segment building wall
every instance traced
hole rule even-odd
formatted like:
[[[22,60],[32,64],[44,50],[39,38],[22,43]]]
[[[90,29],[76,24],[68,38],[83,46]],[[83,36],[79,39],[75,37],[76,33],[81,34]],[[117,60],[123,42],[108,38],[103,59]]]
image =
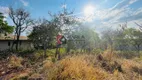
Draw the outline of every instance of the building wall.
[[[8,46],[8,41],[0,41],[0,50],[5,50],[10,48],[10,46]]]
[[[28,49],[33,49],[34,47],[32,43],[28,41],[21,41],[20,48],[21,49],[27,50]]]
[[[3,50],[10,49],[13,43],[13,41],[9,40],[4,40],[6,41],[3,40],[1,41],[0,42],[0,50]],[[29,41],[21,41],[19,45],[19,48],[23,50],[32,49],[34,48],[32,43]],[[14,49],[16,45],[14,45],[13,47]]]

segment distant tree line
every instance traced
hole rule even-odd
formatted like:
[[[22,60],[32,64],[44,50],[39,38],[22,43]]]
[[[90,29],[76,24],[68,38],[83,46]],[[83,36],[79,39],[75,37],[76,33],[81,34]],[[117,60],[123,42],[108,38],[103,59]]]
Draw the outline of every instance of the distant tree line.
[[[142,31],[139,29],[134,28],[130,28],[127,26],[127,22],[126,24],[120,25],[119,29],[111,29],[111,28],[108,30],[104,30],[106,31],[102,32],[102,41],[103,49],[105,49],[109,47],[115,49],[115,50],[126,51],[136,51],[140,52],[138,51],[142,50]]]

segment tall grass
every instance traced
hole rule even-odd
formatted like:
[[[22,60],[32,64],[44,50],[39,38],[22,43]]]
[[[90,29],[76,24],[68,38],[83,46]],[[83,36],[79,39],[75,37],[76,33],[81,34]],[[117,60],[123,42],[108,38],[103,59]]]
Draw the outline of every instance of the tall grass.
[[[45,80],[142,80],[142,63],[137,62],[132,60],[121,58],[115,54],[114,53],[110,53],[109,51],[110,50],[106,51],[102,54],[100,54],[96,56],[89,54],[82,54],[67,56],[61,60],[54,63],[50,61],[49,60],[46,64],[45,62],[43,69],[41,71],[42,75],[43,73],[44,75]]]

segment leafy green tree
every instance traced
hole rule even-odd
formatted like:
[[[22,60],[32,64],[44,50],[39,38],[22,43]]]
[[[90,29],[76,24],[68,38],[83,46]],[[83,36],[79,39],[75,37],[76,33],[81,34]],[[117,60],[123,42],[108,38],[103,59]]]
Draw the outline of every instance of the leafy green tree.
[[[116,49],[121,50],[134,50],[134,49],[138,51],[139,52],[141,48],[142,42],[141,43],[142,37],[142,33],[139,29],[131,28],[126,28],[124,29],[119,30],[114,34],[116,34],[114,38],[115,46]]]
[[[126,34],[125,32],[126,28],[124,30],[124,26],[123,28],[117,29],[115,33],[114,40],[114,46],[116,50],[120,50],[121,51],[125,50],[129,50],[129,39],[127,39],[125,38]]]
[[[50,47],[52,47],[50,46],[54,44],[53,43],[55,40],[56,33],[58,29],[57,28],[57,27],[52,25],[55,25],[51,22],[45,19],[40,20],[42,19],[39,20],[35,23],[38,25],[33,26],[33,31],[32,32],[28,37],[34,42],[34,46],[37,48],[42,47],[40,48],[44,49],[44,52],[46,56],[46,49]]]
[[[103,45],[102,43],[102,48],[105,49],[111,48],[110,49],[112,50],[114,47],[114,40],[116,33],[116,31],[111,28],[109,29],[108,29],[102,32],[101,35],[102,35],[101,38]]]
[[[40,45],[37,43],[42,43],[40,44],[48,46],[52,43],[53,40],[54,42],[57,35],[59,32],[63,34],[69,41],[70,37],[70,36],[73,30],[74,26],[77,22],[77,18],[71,14],[73,14],[73,12],[68,11],[65,7],[62,11],[56,14],[53,14],[49,12],[50,17],[51,15],[51,19],[50,21],[46,20],[41,20],[43,21],[39,22],[40,24],[38,25],[36,21],[35,25],[37,26],[34,27],[32,32],[29,37],[37,44],[34,45]],[[60,53],[55,54],[58,55],[60,55]],[[47,48],[46,46],[45,50]]]
[[[55,25],[53,26],[58,26],[58,31],[60,32],[67,37],[69,37],[74,29],[78,26],[75,26],[79,24],[78,18],[79,19],[78,17],[77,19],[77,17],[73,15],[73,11],[69,11],[68,9],[64,8],[63,9],[63,10],[56,14],[53,14],[49,13],[50,17],[51,15],[52,20],[50,21]]]
[[[102,32],[102,42],[104,49],[110,48],[112,51],[112,49],[121,50],[122,51],[123,50],[127,50],[129,47],[129,42],[128,44],[129,40],[125,38],[126,34],[126,32],[125,32],[127,28],[127,22],[124,24],[119,25],[119,28],[115,29],[110,28]]]
[[[14,26],[9,26],[7,22],[5,21],[4,20],[5,17],[4,17],[2,13],[0,13],[0,34],[4,33],[4,34],[8,33],[12,33],[14,29]]]
[[[52,26],[56,26],[58,28],[57,32],[58,31],[56,34],[56,36],[58,32],[62,33],[63,36],[64,34],[64,38],[65,36],[68,41],[72,39],[72,36],[71,38],[73,30],[78,26],[75,26],[79,24],[78,18],[77,17],[73,15],[73,11],[68,11],[68,9],[64,8],[63,9],[63,10],[56,14],[53,14],[49,13],[49,14],[51,17],[52,18],[51,21],[54,25]],[[60,53],[55,54],[58,55],[60,55]],[[68,45],[67,47],[69,47]]]
[[[72,35],[76,35],[80,37],[77,38],[81,40],[85,40],[82,42],[82,41],[78,44],[73,44],[77,47],[75,48],[82,48],[90,50],[89,51],[95,48],[99,48],[100,47],[99,43],[100,45],[100,38],[98,34],[96,33],[94,29],[90,28],[89,28],[85,25],[82,25],[78,26],[79,27],[75,30],[74,30]],[[82,39],[82,37],[83,35],[84,39]],[[81,39],[80,38],[81,36]]]
[[[125,30],[126,36],[125,34],[125,39],[127,39],[131,42],[128,42],[133,46],[134,46],[137,51],[139,52],[140,50],[140,48],[142,44],[142,32],[140,30],[133,28],[129,28]]]

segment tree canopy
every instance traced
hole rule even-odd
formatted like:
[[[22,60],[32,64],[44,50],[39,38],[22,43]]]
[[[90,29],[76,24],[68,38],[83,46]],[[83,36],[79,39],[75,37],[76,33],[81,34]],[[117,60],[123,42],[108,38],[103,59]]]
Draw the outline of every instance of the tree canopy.
[[[3,34],[8,33],[12,33],[14,29],[14,26],[13,26],[7,25],[9,24],[5,21],[4,20],[5,17],[4,16],[1,12],[0,14],[0,33],[5,33]]]

